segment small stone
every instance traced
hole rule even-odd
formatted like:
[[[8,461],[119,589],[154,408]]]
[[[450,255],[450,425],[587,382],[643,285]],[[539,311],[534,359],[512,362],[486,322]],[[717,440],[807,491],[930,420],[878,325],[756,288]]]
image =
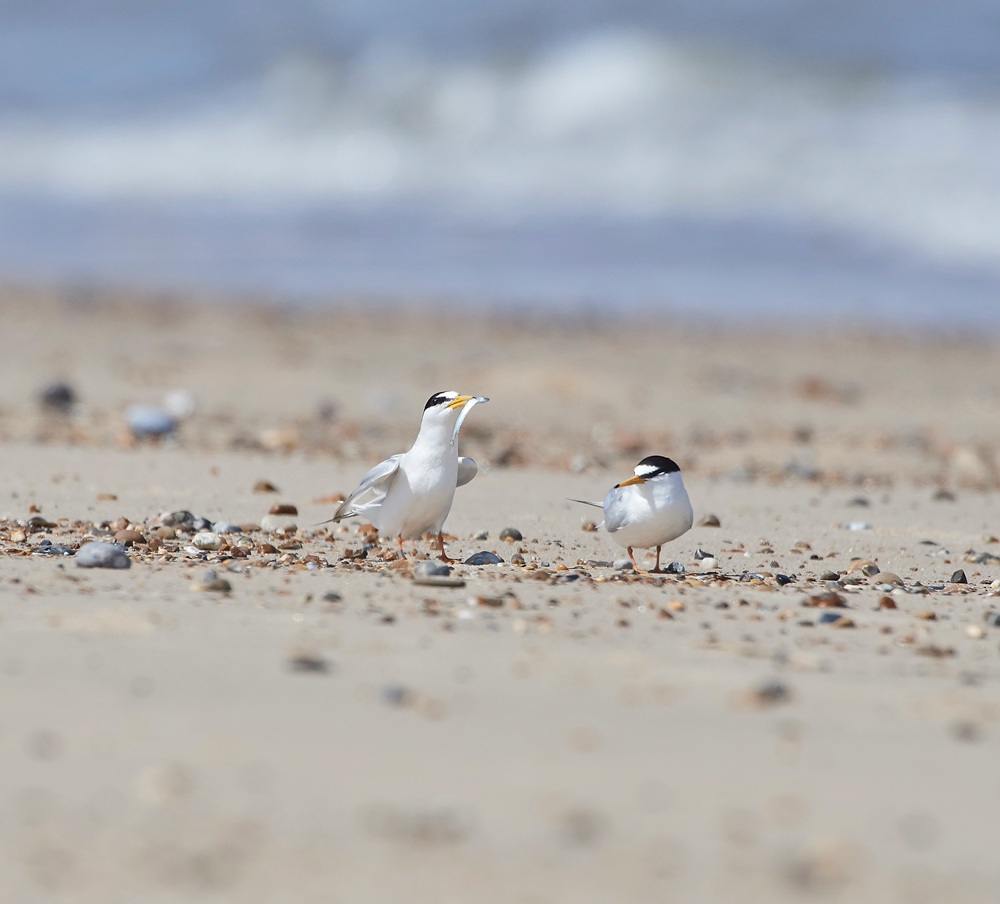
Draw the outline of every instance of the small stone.
[[[966,627],[966,635],[972,639],[981,639],[985,637],[986,632],[981,626],[975,625],[970,625]]]
[[[700,559],[699,564],[701,570],[705,572],[714,571],[718,569],[718,561],[713,557],[710,556]]]
[[[701,527],[714,527],[716,528],[721,527],[720,519],[714,514],[707,514],[698,521],[696,526]]]
[[[827,581],[838,581],[840,578],[840,574],[837,572],[827,570],[821,573],[820,580]]]
[[[615,559],[612,564],[612,567],[617,570],[626,571],[633,571],[634,569],[632,564],[629,558],[623,557],[624,558]]]
[[[198,550],[216,550],[220,548],[222,544],[222,540],[216,533],[209,531],[205,531],[195,534],[191,542]]]
[[[464,564],[476,566],[502,564],[503,560],[494,553],[485,551],[475,553],[465,560]]]
[[[686,571],[685,566],[681,563],[677,561],[672,561],[662,569],[664,573],[671,574],[684,574]]]
[[[483,541],[487,540],[489,536],[488,531],[484,530],[479,532],[475,535],[473,539],[477,541]]]
[[[950,583],[967,584],[968,582],[965,572],[961,568],[952,574],[950,579]]]
[[[869,507],[870,503],[866,497],[862,497],[858,496],[851,499],[847,504],[850,507]]]
[[[763,708],[788,703],[791,699],[791,693],[787,685],[777,680],[770,680],[763,683],[747,694],[746,701],[752,705]]]
[[[685,611],[686,608],[685,603],[679,600],[672,600],[667,604],[667,608],[671,611]]]
[[[91,541],[80,547],[76,554],[77,566],[87,568],[106,568],[125,569],[130,568],[132,563],[124,548],[120,544],[97,541]]]
[[[237,525],[226,521],[218,521],[212,524],[212,531],[218,534],[227,533],[238,533],[242,532],[241,528]]]
[[[861,569],[862,573],[869,577],[875,576],[881,572],[881,570],[877,564],[872,563],[863,566]]]
[[[699,546],[696,550],[694,554],[694,558],[697,562],[705,559],[712,558],[714,559],[714,554],[702,550]]]
[[[893,585],[902,586],[904,582],[898,575],[890,572],[878,572],[870,577],[870,583],[876,586],[887,585]]]
[[[304,673],[323,674],[330,672],[330,665],[322,656],[312,650],[293,650],[287,657],[288,666],[292,671]]]
[[[342,597],[340,593],[331,590],[324,593],[322,597],[323,601],[332,603],[341,601]]]
[[[843,529],[853,531],[872,530],[872,525],[863,521],[851,521],[843,524]]]
[[[171,540],[176,539],[176,531],[171,527],[163,525],[157,528],[154,531],[155,536],[162,540],[167,539]]]
[[[509,527],[502,530],[499,535],[499,540],[507,542],[521,542],[523,539],[521,532],[515,528]]]
[[[279,492],[278,488],[270,482],[261,478],[253,485],[253,493],[275,493]]]
[[[127,530],[119,530],[114,537],[115,541],[126,547],[130,547],[136,543],[145,544],[145,538],[139,531]]]
[[[924,620],[936,620],[937,618],[936,614],[931,610],[925,610],[918,613],[917,618]]]
[[[465,582],[461,577],[429,574],[430,575],[415,575],[412,580],[414,584],[430,586],[447,587],[465,587]]]
[[[270,515],[265,515],[261,520],[260,528],[266,532],[272,533],[280,531],[287,536],[293,534],[297,531],[297,526],[294,522],[290,522],[278,517]]]
[[[897,605],[891,596],[883,595],[878,601],[878,609],[885,610],[893,610],[897,609]]]
[[[945,501],[952,502],[956,501],[956,497],[954,493],[944,488],[940,488],[930,497],[935,501]]]
[[[127,411],[126,417],[129,428],[135,437],[160,437],[172,433],[176,427],[176,422],[170,415],[156,407],[148,405],[131,405]]]
[[[847,605],[844,597],[835,591],[828,591],[810,597],[807,603],[808,606],[826,608],[846,608]]]
[[[518,565],[522,566],[526,563],[524,557],[520,554],[515,554],[510,558],[510,563],[514,565]]]
[[[831,626],[837,628],[853,628],[856,626],[854,621],[846,616],[842,616],[834,621]]]
[[[190,590],[204,592],[218,592],[227,593],[231,592],[232,587],[228,580],[219,577],[214,569],[209,569],[204,573],[201,583],[193,584]]]
[[[840,613],[831,611],[821,613],[817,618],[817,622],[821,624],[831,624],[836,622],[842,617]]]
[[[59,556],[72,555],[74,551],[70,548],[60,544],[53,544],[49,541],[45,540],[33,549],[33,554],[42,555],[54,555]]]
[[[281,504],[276,504],[271,507],[268,514],[273,515],[298,516],[298,511],[295,505],[287,503],[279,503]]]
[[[419,576],[428,576],[432,575],[447,576],[452,573],[452,569],[449,565],[428,559],[418,563],[413,570],[414,575]]]
[[[775,577],[776,582],[781,586],[786,585],[795,581],[796,577],[793,575],[789,575],[778,573]]]
[[[40,389],[38,397],[42,407],[51,411],[65,414],[70,410],[77,400],[75,391],[69,384],[61,381],[55,381],[45,385]]]
[[[9,538],[11,542],[18,543],[22,543],[26,541],[26,533],[21,530],[12,530],[10,534]]]

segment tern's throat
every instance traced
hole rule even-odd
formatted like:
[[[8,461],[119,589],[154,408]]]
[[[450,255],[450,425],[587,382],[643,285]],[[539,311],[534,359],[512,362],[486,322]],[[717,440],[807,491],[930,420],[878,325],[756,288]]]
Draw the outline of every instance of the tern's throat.
[[[452,442],[453,417],[438,417],[426,418],[422,421],[420,429],[411,449],[410,454],[429,461],[442,461],[452,458],[457,458],[457,443]]]

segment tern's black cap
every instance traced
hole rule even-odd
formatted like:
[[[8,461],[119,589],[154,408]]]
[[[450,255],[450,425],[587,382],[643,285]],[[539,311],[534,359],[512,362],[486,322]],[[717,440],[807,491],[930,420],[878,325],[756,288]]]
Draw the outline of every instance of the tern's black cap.
[[[665,474],[680,472],[680,468],[673,460],[663,456],[653,455],[645,458],[638,463],[634,469],[634,473],[638,476],[648,479]]]
[[[425,405],[424,411],[430,408],[441,404],[445,404],[455,399],[459,395],[454,391],[443,391],[434,394],[430,397]]]

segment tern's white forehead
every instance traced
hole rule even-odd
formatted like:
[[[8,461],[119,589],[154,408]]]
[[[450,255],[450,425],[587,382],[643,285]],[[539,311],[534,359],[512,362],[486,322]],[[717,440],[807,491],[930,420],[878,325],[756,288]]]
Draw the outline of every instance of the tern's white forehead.
[[[645,479],[649,479],[670,474],[679,473],[679,466],[672,460],[663,456],[654,455],[646,457],[636,465],[634,469],[635,476]]]
[[[640,477],[648,477],[659,472],[659,470],[656,466],[647,464],[639,464],[634,469],[634,475]]]

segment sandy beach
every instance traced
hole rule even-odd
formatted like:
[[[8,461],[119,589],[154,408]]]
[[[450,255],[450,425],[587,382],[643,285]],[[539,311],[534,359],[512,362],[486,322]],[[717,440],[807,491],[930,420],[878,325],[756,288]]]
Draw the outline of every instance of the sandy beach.
[[[290,311],[210,300],[7,289],[0,299],[0,900],[24,902],[576,902],[722,901],[987,902],[1000,898],[995,796],[1000,724],[1000,595],[998,340],[875,333],[845,323],[809,332],[718,324],[621,323],[345,303],[332,311]],[[480,476],[458,491],[447,529],[454,558],[493,550],[503,564],[455,567],[463,586],[426,586],[413,579],[428,542],[410,543],[405,562],[366,542],[356,523],[320,525],[368,467],[411,443],[425,398],[445,388],[490,396],[463,426],[461,451],[480,462]],[[720,526],[697,526],[663,551],[685,573],[645,576],[613,567],[623,552],[606,533],[583,529],[598,513],[566,498],[598,499],[647,453],[678,461],[699,520],[714,515]],[[156,532],[167,514],[177,511],[244,526],[217,550],[194,550],[190,531]],[[135,530],[128,570],[79,569],[72,554],[83,542]],[[138,439],[127,425],[130,404],[162,405],[170,394],[187,408],[170,438]],[[39,404],[39,389],[56,380],[72,388],[76,400],[64,410]]]

